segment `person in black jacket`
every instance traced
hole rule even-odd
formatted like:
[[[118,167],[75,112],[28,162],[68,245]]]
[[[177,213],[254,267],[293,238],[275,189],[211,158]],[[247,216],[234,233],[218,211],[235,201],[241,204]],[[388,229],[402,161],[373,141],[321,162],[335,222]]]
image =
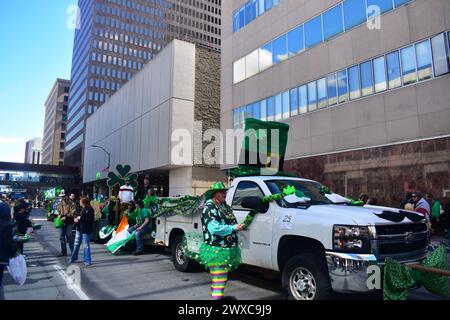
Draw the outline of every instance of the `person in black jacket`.
[[[0,202],[0,287],[2,287],[2,282],[3,274],[5,266],[9,264],[9,259],[14,257],[16,254],[16,245],[13,239],[13,227],[11,221],[11,210],[9,206],[4,202]]]
[[[90,246],[90,240],[94,231],[94,209],[91,207],[89,198],[83,197],[80,200],[80,204],[82,208],[80,215],[74,220],[77,225],[76,237],[75,239],[74,250],[69,263],[75,263],[78,259],[78,255],[82,240],[83,244],[84,254],[83,261],[86,267],[92,264]]]
[[[23,236],[27,234],[31,234],[33,230],[31,221],[29,219],[29,214],[28,207],[25,202],[19,202],[14,208],[14,216],[16,233],[21,236]],[[19,242],[18,245],[18,249],[21,255],[22,254],[23,254],[24,247],[23,246],[23,242]]]

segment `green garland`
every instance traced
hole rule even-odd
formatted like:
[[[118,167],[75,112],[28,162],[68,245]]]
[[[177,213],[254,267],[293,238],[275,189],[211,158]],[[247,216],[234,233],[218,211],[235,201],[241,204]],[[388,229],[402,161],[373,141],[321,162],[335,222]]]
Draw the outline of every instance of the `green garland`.
[[[389,258],[387,258],[384,268],[384,275],[383,296],[384,300],[405,300],[407,299],[412,288],[417,285],[422,285],[430,292],[447,298],[449,294],[449,286],[447,276],[442,276],[409,268],[407,266]],[[421,262],[421,265],[430,268],[435,268],[443,270],[448,270],[448,262],[446,246],[442,245],[431,254],[431,255]]]
[[[195,210],[198,206],[201,197],[195,196],[186,196],[181,198],[166,198],[158,199],[158,210],[154,217],[158,217],[163,216],[168,217],[178,215],[188,217],[194,216]]]
[[[253,176],[261,176],[261,170],[265,168],[259,168],[251,167],[239,166],[238,168],[228,169],[226,172],[227,176],[231,177],[232,178],[244,177]],[[295,174],[286,172],[278,171],[274,176],[294,177],[298,177]]]

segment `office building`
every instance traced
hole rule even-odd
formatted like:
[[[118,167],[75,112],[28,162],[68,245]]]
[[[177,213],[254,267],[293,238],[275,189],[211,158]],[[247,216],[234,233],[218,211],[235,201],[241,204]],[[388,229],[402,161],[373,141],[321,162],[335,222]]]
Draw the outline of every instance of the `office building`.
[[[80,27],[75,31],[69,104],[65,156],[65,164],[79,166],[81,165],[86,119],[92,114],[140,70],[172,40],[176,38],[202,45],[216,51],[220,48],[221,0],[79,0],[80,16]]]
[[[64,154],[67,122],[68,100],[70,81],[62,79],[57,79],[49,94],[45,103],[45,119],[43,139],[42,150],[42,164],[49,165],[64,165]]]
[[[31,140],[26,142],[24,163],[27,164],[40,164],[42,163],[42,159],[41,155],[42,151],[42,138],[35,138]]]
[[[446,0],[307,0],[252,1],[235,0],[223,2],[222,51],[221,124],[223,129],[242,127],[246,117],[285,122],[290,125],[289,140],[286,157],[285,170],[294,172],[303,177],[318,180],[334,191],[353,197],[365,192],[387,205],[398,205],[405,192],[414,190],[429,191],[439,198],[450,192],[450,77],[449,70],[450,2]]]

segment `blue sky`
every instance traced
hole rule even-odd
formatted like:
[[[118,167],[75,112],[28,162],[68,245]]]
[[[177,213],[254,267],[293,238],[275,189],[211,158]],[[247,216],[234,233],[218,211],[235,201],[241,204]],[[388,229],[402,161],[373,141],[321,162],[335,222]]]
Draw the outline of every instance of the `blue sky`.
[[[44,103],[56,79],[61,78],[70,79],[71,64],[74,30],[68,27],[73,19],[67,8],[77,4],[77,0],[37,0],[17,1],[1,0],[0,5],[0,110],[1,117],[0,134],[0,161],[23,162],[25,146],[25,142],[35,137],[42,137],[43,131],[45,110]]]

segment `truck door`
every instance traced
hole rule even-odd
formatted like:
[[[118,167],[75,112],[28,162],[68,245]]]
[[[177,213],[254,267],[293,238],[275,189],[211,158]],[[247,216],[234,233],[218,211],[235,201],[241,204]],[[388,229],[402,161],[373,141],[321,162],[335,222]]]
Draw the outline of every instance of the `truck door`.
[[[272,230],[273,218],[270,208],[267,213],[259,214],[256,215],[251,225],[249,230],[238,233],[239,239],[243,246],[242,251],[242,262],[247,264],[265,268],[272,269],[271,247],[272,241]],[[263,197],[264,193],[258,184],[252,181],[240,181],[237,186],[232,201],[232,209],[239,223],[241,223],[250,211],[241,206],[243,198],[251,196]]]

